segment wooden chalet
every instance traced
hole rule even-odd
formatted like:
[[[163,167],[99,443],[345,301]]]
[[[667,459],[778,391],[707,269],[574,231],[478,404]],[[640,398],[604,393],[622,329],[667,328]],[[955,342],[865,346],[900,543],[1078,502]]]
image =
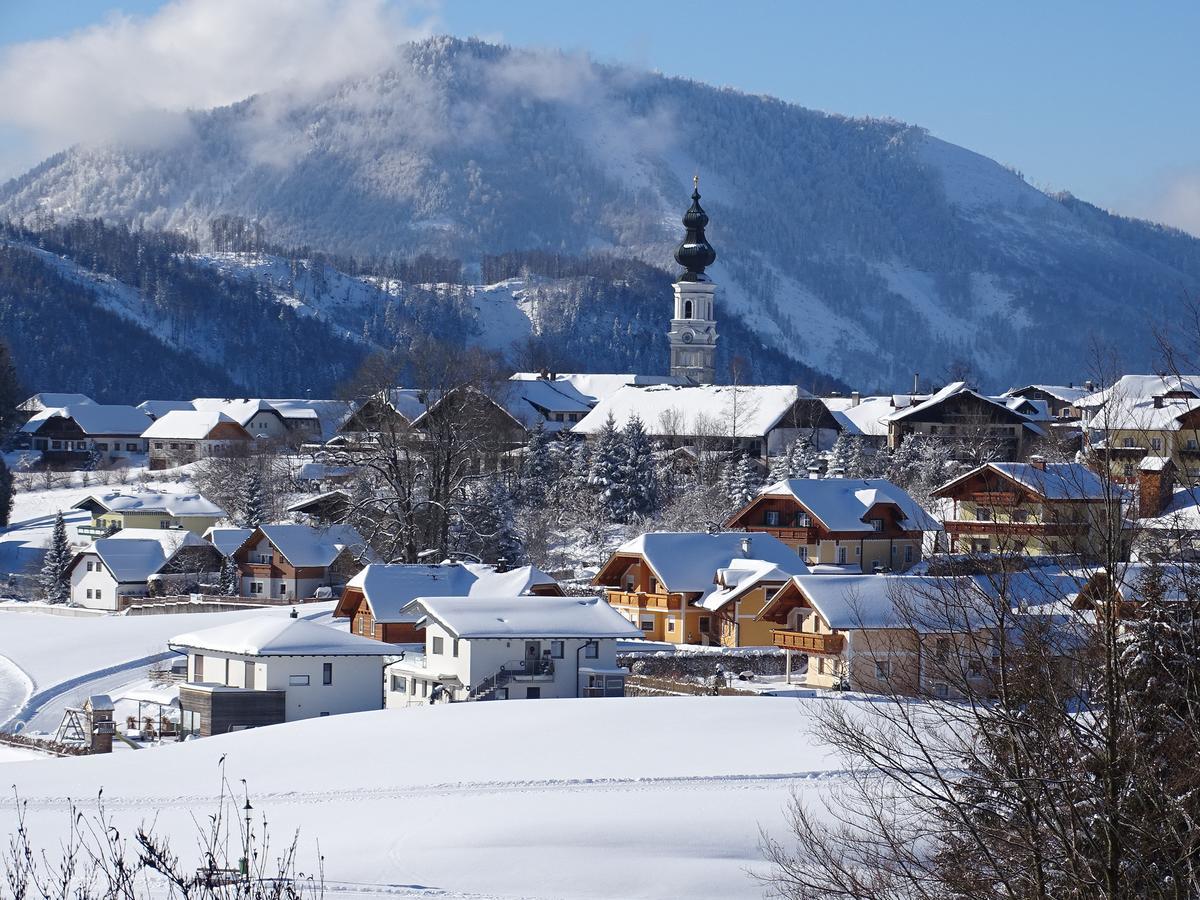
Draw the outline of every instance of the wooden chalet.
[[[961,382],[954,382],[921,402],[906,407],[888,417],[888,447],[894,450],[910,435],[919,434],[961,442],[965,445],[984,442],[995,447],[1004,459],[1017,460],[1027,456],[1034,440],[1046,437],[1046,432],[1030,415],[1017,411],[1023,398],[992,398],[974,391]]]
[[[255,529],[232,555],[242,576],[242,595],[280,600],[301,600],[315,597],[319,589],[326,588],[331,596],[361,570],[372,554],[355,528],[343,524],[320,527],[292,524],[263,525]]]

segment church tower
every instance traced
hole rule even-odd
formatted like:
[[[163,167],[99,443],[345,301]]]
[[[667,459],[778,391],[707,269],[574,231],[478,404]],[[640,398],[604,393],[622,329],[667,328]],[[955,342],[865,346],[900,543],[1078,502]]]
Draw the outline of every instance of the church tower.
[[[705,273],[704,269],[716,260],[716,252],[706,239],[704,230],[710,219],[699,204],[698,175],[695,179],[691,205],[682,218],[687,234],[674,255],[676,260],[685,270],[674,283],[674,313],[669,334],[671,375],[685,377],[696,384],[712,384],[715,380],[715,354],[717,337],[714,304],[716,286]]]

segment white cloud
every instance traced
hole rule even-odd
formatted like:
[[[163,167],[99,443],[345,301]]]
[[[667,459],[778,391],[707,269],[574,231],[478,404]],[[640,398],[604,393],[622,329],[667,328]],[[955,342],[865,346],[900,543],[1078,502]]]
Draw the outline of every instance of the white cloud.
[[[185,111],[227,104],[267,90],[302,93],[339,80],[377,70],[386,65],[400,43],[428,36],[436,21],[436,4],[431,0],[176,0],[149,17],[113,16],[102,23],[61,37],[15,45],[0,55],[0,133],[19,134],[0,159],[0,177],[12,175],[46,155],[77,143],[101,143],[113,140],[159,142],[188,133]]]
[[[1200,167],[1174,167],[1158,173],[1125,191],[1122,201],[1117,201],[1115,205],[1121,211],[1131,215],[1174,227],[1200,238]]]

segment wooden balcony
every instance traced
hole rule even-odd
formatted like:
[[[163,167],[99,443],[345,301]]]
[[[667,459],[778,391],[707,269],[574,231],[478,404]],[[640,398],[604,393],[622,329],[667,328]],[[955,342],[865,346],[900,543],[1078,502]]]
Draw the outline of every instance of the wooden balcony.
[[[844,642],[843,634],[818,634],[784,630],[772,630],[774,646],[779,648],[821,655],[835,656],[841,654]]]
[[[1021,499],[1016,492],[1000,491],[977,491],[970,497],[976,504],[987,507],[998,506],[1017,506]]]
[[[945,520],[943,524],[945,531],[952,535],[1007,536],[1044,536],[1048,537],[1081,536],[1086,533],[1089,525],[1085,522],[1072,523],[1006,522],[967,520]]]
[[[679,610],[683,607],[684,595],[680,593],[671,593],[667,594],[610,590],[606,592],[609,604],[647,609]]]
[[[813,527],[794,527],[772,526],[759,524],[745,526],[748,532],[766,533],[785,543],[809,544],[818,543],[817,529]]]

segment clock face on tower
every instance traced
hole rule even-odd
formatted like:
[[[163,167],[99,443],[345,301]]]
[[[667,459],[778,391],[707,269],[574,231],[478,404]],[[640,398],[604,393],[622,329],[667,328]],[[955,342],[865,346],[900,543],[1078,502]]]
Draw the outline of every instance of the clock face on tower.
[[[695,337],[695,332],[689,329],[684,331],[683,331],[681,336],[683,341],[690,344],[694,341]]]

